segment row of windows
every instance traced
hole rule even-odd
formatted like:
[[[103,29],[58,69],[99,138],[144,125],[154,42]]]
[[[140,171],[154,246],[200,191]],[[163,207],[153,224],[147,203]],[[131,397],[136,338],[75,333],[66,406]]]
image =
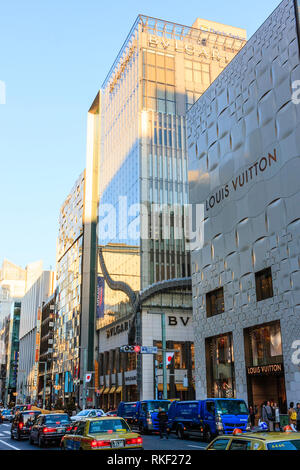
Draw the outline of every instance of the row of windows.
[[[255,274],[256,292],[257,302],[273,297],[273,292],[272,275],[271,268],[267,268],[263,270],[256,273]],[[207,317],[218,315],[224,313],[224,290],[222,286],[221,288],[217,289],[206,294],[206,307]]]

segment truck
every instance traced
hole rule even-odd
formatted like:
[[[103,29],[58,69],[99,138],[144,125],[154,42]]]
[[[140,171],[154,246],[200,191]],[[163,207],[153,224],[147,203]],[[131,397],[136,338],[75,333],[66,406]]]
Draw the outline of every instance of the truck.
[[[159,431],[159,425],[157,416],[159,412],[160,407],[168,413],[168,410],[171,402],[168,400],[141,400],[143,401],[131,402],[120,402],[117,413],[117,415],[122,417],[130,424],[134,427],[138,428],[139,432],[144,434]]]
[[[202,438],[205,442],[210,442],[215,436],[226,434],[231,434],[235,428],[239,428],[243,432],[248,432],[250,429],[250,418],[248,408],[244,400],[228,398],[209,398],[204,400],[182,401],[174,401],[170,406],[168,414],[168,427],[171,432],[175,432],[180,439],[190,436],[198,437]]]

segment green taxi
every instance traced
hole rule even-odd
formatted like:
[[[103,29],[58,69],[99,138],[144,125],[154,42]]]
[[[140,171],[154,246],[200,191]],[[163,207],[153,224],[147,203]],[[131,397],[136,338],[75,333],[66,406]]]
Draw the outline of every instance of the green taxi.
[[[255,433],[250,433],[220,436],[214,439],[205,450],[280,450],[300,450],[300,433],[292,432],[289,433],[285,432],[259,432]]]
[[[103,417],[99,418],[88,418],[79,422],[70,433],[64,435],[61,442],[61,450],[100,450],[143,449],[143,441],[141,436],[137,433],[133,433],[124,419],[119,417]]]

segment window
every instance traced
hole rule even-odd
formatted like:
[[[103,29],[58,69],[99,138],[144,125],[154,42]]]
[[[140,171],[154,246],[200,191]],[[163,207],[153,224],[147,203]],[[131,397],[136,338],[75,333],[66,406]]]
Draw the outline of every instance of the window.
[[[257,302],[267,299],[273,297],[273,293],[272,276],[271,268],[268,268],[263,270],[256,273],[255,274]]]
[[[215,406],[214,402],[207,402],[206,404],[207,412],[214,415],[215,413]]]
[[[235,439],[233,439],[230,447],[229,450],[251,450],[251,441]]]
[[[229,439],[217,439],[209,448],[209,449],[218,450],[226,450],[227,446],[229,442]]]
[[[206,303],[207,317],[210,317],[215,315],[222,314],[224,311],[224,292],[223,287],[206,294]]]
[[[85,427],[85,423],[84,421],[79,424],[75,434],[78,435],[83,435],[84,433]]]

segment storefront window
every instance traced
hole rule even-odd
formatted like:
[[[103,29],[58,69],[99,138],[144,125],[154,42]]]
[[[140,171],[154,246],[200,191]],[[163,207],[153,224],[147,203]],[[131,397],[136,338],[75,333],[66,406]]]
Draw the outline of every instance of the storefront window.
[[[279,322],[274,322],[274,323],[250,329],[247,330],[250,338],[250,352],[249,356],[248,365],[254,366],[272,364],[281,360],[282,354],[282,344],[280,324]]]
[[[136,353],[127,353],[127,371],[135,370],[136,368]]]
[[[235,397],[235,387],[234,362],[232,340],[232,334],[228,332],[228,334],[206,339],[206,351],[208,396],[219,398],[230,398]]]

